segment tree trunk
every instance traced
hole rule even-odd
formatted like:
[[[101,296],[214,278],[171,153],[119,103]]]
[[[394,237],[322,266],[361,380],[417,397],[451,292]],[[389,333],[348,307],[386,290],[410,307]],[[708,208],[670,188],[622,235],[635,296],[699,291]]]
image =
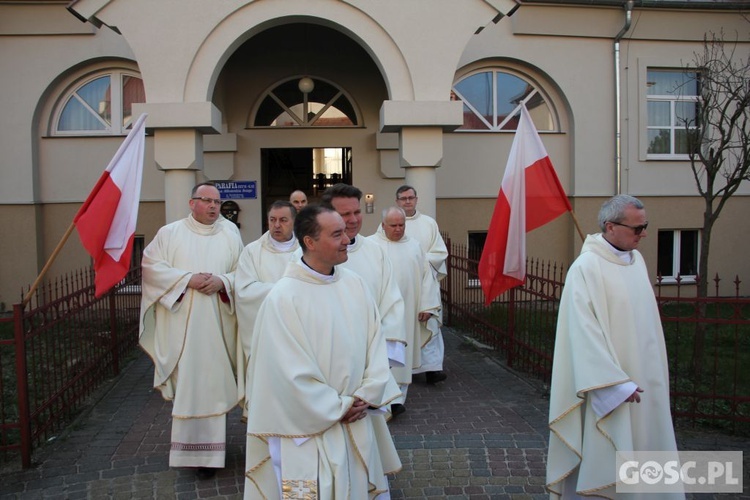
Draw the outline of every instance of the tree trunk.
[[[700,249],[698,267],[697,286],[696,294],[699,299],[707,297],[708,291],[708,263],[711,233],[713,224],[715,220],[708,200],[706,210],[704,213],[704,225],[700,232]],[[691,371],[696,385],[699,386],[701,382],[702,368],[705,350],[706,323],[703,321],[706,316],[706,303],[699,300],[696,304],[695,314],[696,318]]]

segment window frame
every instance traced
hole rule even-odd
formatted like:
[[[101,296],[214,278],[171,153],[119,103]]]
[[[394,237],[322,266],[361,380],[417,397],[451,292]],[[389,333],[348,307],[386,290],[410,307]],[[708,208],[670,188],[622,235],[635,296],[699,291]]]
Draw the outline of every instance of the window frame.
[[[363,116],[356,101],[352,97],[344,88],[332,81],[317,76],[304,74],[280,79],[269,86],[259,95],[248,116],[245,127],[247,129],[324,129],[347,128],[364,128]],[[308,100],[310,94],[300,91],[303,100],[290,106],[274,93],[275,90],[292,81],[297,81],[306,77],[316,82],[322,82],[332,87],[338,92],[324,104]],[[351,107],[356,120],[352,125],[325,125],[317,124],[318,120],[330,108],[340,109],[332,105],[340,98],[346,99]],[[298,123],[292,126],[278,125],[256,125],[257,116],[267,99],[271,99],[289,116]],[[303,116],[299,116],[292,108],[302,105]],[[311,111],[311,107],[316,109],[317,105],[322,105],[318,111]],[[310,111],[315,116],[309,117]]]
[[[451,95],[455,94],[461,102],[469,108],[472,112],[488,128],[484,129],[475,128],[469,129],[458,128],[454,130],[455,133],[506,133],[515,134],[516,129],[502,129],[504,125],[518,115],[520,107],[520,103],[502,120],[498,121],[497,83],[498,73],[503,73],[518,78],[529,85],[534,89],[522,101],[526,102],[537,95],[543,100],[550,114],[552,125],[551,130],[538,128],[538,133],[558,133],[562,131],[559,115],[552,98],[538,81],[529,74],[514,68],[503,65],[494,65],[474,68],[456,77],[451,87]],[[473,76],[488,72],[492,72],[492,100],[491,104],[492,114],[492,123],[489,123],[482,113],[455,88],[459,83]]]
[[[468,269],[467,288],[480,288],[481,284],[478,273],[478,264],[485,245],[488,232],[487,230],[471,230],[467,232],[467,259],[477,260],[476,269],[473,269],[472,263],[467,263]],[[476,241],[473,236],[481,236],[483,235],[481,248],[475,248]],[[473,274],[477,277],[472,277]]]
[[[661,284],[674,284],[678,283],[678,275],[680,284],[697,283],[697,271],[700,260],[700,253],[701,247],[700,242],[701,234],[700,229],[694,228],[684,228],[680,229],[659,229],[657,235],[657,270],[661,268],[658,261],[660,257],[658,247],[658,237],[663,233],[668,233],[672,234],[672,275],[661,275]],[[681,275],[679,271],[681,267],[681,255],[682,233],[687,231],[696,232],[696,244],[697,246],[695,258],[695,264],[696,274],[692,275]]]
[[[143,81],[141,74],[136,70],[123,67],[112,66],[94,70],[77,76],[60,94],[54,107],[49,128],[50,136],[61,137],[116,136],[126,136],[135,120],[131,120],[127,126],[123,126],[123,93],[124,77],[132,77]],[[98,113],[94,110],[77,95],[78,91],[92,82],[103,77],[110,77],[110,102],[111,116],[109,125],[101,119]],[[105,126],[102,130],[60,130],[59,125],[64,110],[71,99],[76,99],[85,107],[89,109],[94,117]]]
[[[695,103],[700,106],[701,99],[699,86],[695,95],[671,94],[648,94],[649,72],[675,72],[692,73],[694,79],[700,80],[700,71],[696,68],[668,67],[647,65],[645,69],[644,93],[645,97],[644,134],[644,149],[647,160],[674,160],[685,161],[689,160],[689,153],[675,153],[676,130],[684,130],[685,124],[679,122],[676,109],[677,103]],[[648,108],[650,102],[668,102],[670,106],[670,124],[666,126],[650,125]],[[669,153],[649,153],[649,130],[670,130]],[[691,129],[697,129],[699,125],[693,125]]]

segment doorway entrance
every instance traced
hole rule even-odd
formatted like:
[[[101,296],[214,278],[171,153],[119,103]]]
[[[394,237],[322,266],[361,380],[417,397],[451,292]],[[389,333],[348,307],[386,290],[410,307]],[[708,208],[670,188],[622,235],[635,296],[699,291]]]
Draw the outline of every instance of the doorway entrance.
[[[292,191],[301,190],[306,193],[309,203],[316,203],[326,188],[339,182],[352,184],[352,147],[321,147],[319,148],[261,148],[261,198],[262,210],[261,214],[263,231],[267,230],[266,212],[268,206],[277,200],[288,200]]]

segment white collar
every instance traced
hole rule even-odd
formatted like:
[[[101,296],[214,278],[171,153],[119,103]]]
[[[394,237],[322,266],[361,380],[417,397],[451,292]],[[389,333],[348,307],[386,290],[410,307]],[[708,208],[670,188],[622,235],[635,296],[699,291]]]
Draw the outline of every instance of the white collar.
[[[312,268],[302,259],[300,259],[300,263],[303,265],[303,269],[305,269],[308,273],[324,282],[330,283],[335,280],[335,274],[327,275],[322,274]]]
[[[611,251],[616,256],[626,264],[631,264],[633,260],[633,256],[632,251],[628,250],[622,250],[615,247],[605,238],[602,236],[602,240]]]
[[[292,236],[288,241],[284,242],[279,242],[269,235],[269,239],[273,247],[280,252],[289,252],[294,245],[296,241],[294,234]]]

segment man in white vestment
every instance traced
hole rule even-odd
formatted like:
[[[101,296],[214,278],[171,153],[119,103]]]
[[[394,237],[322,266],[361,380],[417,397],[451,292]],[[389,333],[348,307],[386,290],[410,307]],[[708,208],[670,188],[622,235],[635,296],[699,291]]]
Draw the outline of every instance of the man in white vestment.
[[[392,366],[405,366],[406,328],[404,321],[404,302],[395,279],[391,262],[381,247],[360,234],[362,223],[361,201],[362,191],[354,186],[338,183],[326,189],[321,198],[321,204],[336,211],[346,223],[346,235],[351,239],[347,249],[348,259],[342,266],[360,275],[369,287],[378,307],[381,319],[381,327],[388,346],[388,357]]]
[[[446,275],[446,260],[448,256],[447,248],[441,236],[437,222],[430,216],[420,213],[417,209],[418,198],[415,188],[409,185],[401,185],[396,192],[396,205],[404,210],[406,217],[406,235],[418,241],[425,252],[438,280],[442,280]]]
[[[640,240],[645,237],[648,224],[642,201],[628,195],[617,195],[603,204],[597,218],[602,233],[587,236],[580,254],[568,271],[560,303],[552,375],[549,418],[550,438],[547,462],[547,486],[552,498],[577,498],[588,495],[610,498],[624,498],[616,493],[616,451],[677,451],[670,411],[668,365],[660,316],[643,257],[637,250]],[[659,495],[649,494],[642,498],[655,498]]]
[[[253,328],[257,314],[264,299],[276,282],[282,277],[287,265],[292,259],[299,245],[293,233],[294,219],[297,211],[290,202],[279,200],[271,204],[267,213],[268,231],[259,238],[246,246],[241,255],[235,276],[235,295],[238,331],[242,344],[245,366],[249,357]],[[246,416],[246,407],[242,414]]]
[[[405,235],[405,215],[403,210],[397,207],[390,207],[383,211],[382,226],[383,230],[369,237],[384,249],[392,264],[396,280],[404,300],[405,310],[404,324],[407,328],[406,347],[406,366],[392,368],[392,373],[403,395],[391,405],[392,414],[397,415],[405,411],[404,405],[409,384],[412,380],[412,371],[421,367],[421,348],[426,345],[435,333],[428,328],[428,319],[439,316],[441,305],[439,286],[433,276],[425,254],[418,242]]]
[[[249,371],[245,499],[274,499],[280,498],[359,499],[388,498],[389,489],[386,474],[398,471],[401,466],[381,408],[400,395],[390,374],[377,306],[363,278],[339,265],[346,261],[349,241],[342,218],[334,211],[321,206],[307,206],[296,216],[294,230],[303,250],[303,257],[288,264],[285,274],[267,296],[259,312],[252,341]]]
[[[243,246],[239,233],[231,223],[220,218],[220,193],[212,183],[201,183],[194,188],[189,202],[191,213],[188,217],[162,227],[152,242],[145,248],[142,263],[142,292],[140,334],[140,345],[151,357],[155,365],[154,384],[164,398],[173,401],[170,467],[197,467],[199,478],[211,477],[217,468],[224,468],[226,448],[226,415],[241,399],[236,377],[239,348],[237,336],[233,294],[234,272]]]
[[[430,216],[420,213],[417,209],[418,198],[415,188],[409,185],[403,185],[396,190],[396,205],[404,210],[406,217],[406,235],[417,241],[425,252],[432,269],[434,277],[438,282],[444,278],[447,272],[445,263],[448,256],[448,252],[439,230],[437,222]],[[443,371],[444,349],[443,339],[440,330],[442,323],[442,308],[439,316],[430,318],[430,329],[437,332],[422,349],[423,363],[414,373],[425,373],[427,384],[433,384],[444,380],[448,377]]]
[[[298,211],[305,207],[309,203],[306,195],[303,191],[299,190],[294,190],[290,195],[290,200],[289,198],[290,203],[294,206],[295,210]]]

